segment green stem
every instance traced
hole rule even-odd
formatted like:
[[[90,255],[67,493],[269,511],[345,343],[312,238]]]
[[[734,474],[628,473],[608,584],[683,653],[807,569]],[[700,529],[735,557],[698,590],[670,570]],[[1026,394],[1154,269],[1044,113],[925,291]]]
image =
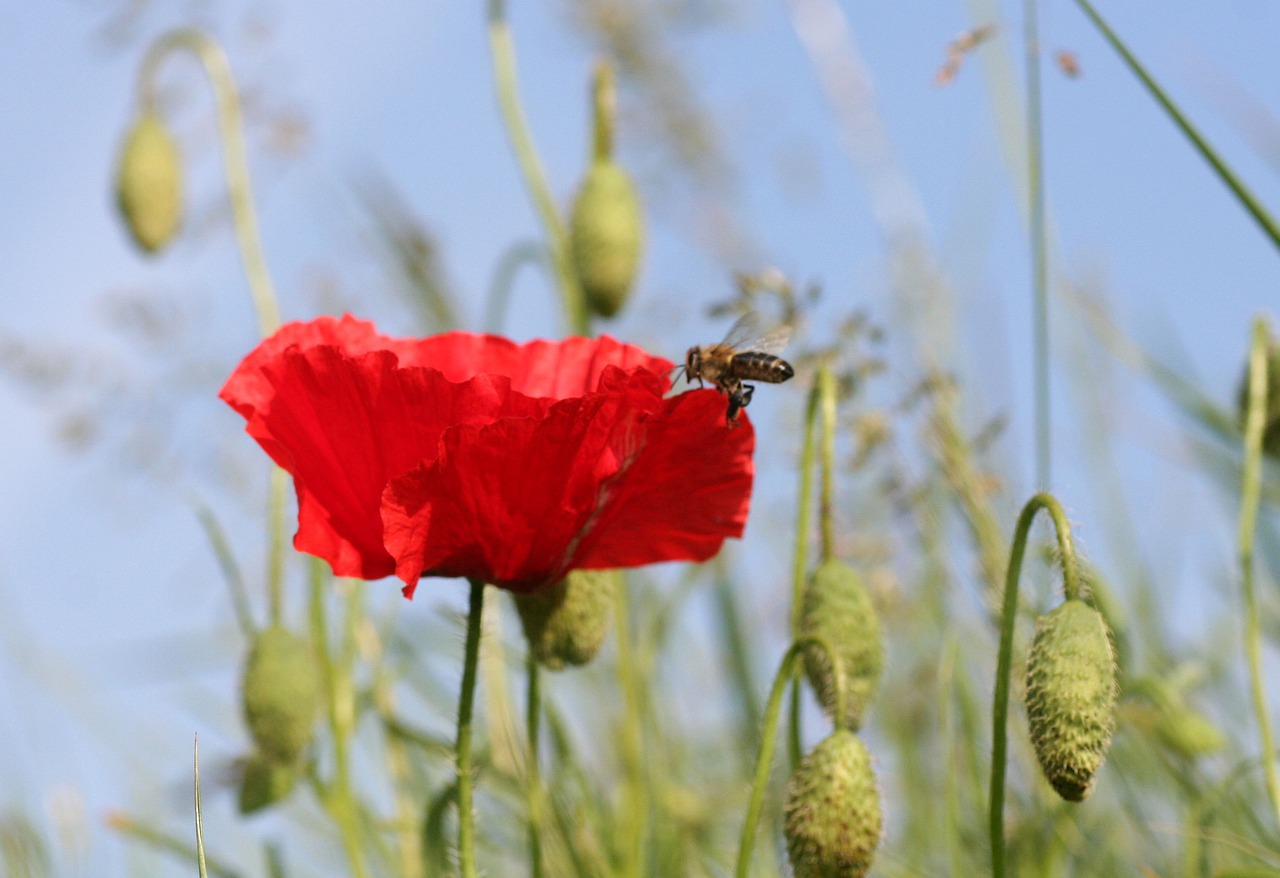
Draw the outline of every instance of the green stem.
[[[600,61],[596,67],[593,79],[592,97],[593,119],[593,161],[598,162],[610,161],[613,153],[614,123],[616,112],[616,91],[613,67],[607,61]]]
[[[180,29],[167,33],[153,44],[143,61],[138,83],[140,104],[149,107],[154,105],[154,80],[160,64],[172,52],[182,49],[191,52],[203,66],[214,92],[225,164],[225,171],[235,230],[262,337],[272,334],[280,325],[279,309],[261,245],[246,155],[243,118],[238,94],[228,59],[219,45],[205,33],[194,29]]]
[[[835,379],[829,367],[824,365],[818,369],[817,384],[821,400],[822,426],[820,498],[819,503],[821,559],[824,563],[834,559],[834,484],[837,407]]]
[[[462,878],[477,878],[473,800],[472,753],[472,718],[477,670],[485,583],[472,580],[471,584],[463,671],[459,704],[456,746],[457,796],[459,814],[459,864]]]
[[[225,533],[211,510],[200,503],[195,509],[197,517],[208,539],[228,586],[233,607],[241,633],[251,639],[258,629],[253,619],[248,592],[242,575]]]
[[[1006,575],[1001,623],[1001,632],[993,709],[992,755],[990,786],[989,836],[992,855],[992,876],[1000,878],[1005,874],[1005,843],[1003,829],[1003,814],[1007,753],[1007,725],[1014,625],[1016,618],[1020,573],[1030,529],[1037,512],[1044,508],[1051,517],[1055,528],[1063,571],[1065,596],[1067,600],[1080,598],[1079,574],[1068,521],[1062,507],[1052,495],[1039,492],[1026,503],[1018,519]]]
[[[1127,47],[1087,0],[1075,0],[1082,10],[1183,133],[1236,197],[1275,246],[1280,249],[1280,225],[1267,211],[1148,73]]]
[[[324,684],[334,756],[334,776],[323,797],[323,803],[339,829],[340,838],[354,878],[363,878],[366,874],[361,849],[355,802],[350,779],[349,744],[354,724],[354,696],[350,666],[353,656],[355,604],[358,599],[358,589],[348,598],[342,654],[336,662],[329,646],[328,630],[324,602],[330,577],[323,561],[312,558],[310,582],[310,633],[319,657],[322,680]]]
[[[1026,55],[1028,184],[1031,259],[1033,268],[1034,312],[1033,320],[1036,429],[1036,482],[1038,490],[1049,491],[1051,476],[1049,349],[1049,318],[1046,216],[1043,175],[1041,60],[1038,26],[1038,0],[1024,0],[1024,38]]]
[[[1244,465],[1239,534],[1239,548],[1242,584],[1245,607],[1245,646],[1250,675],[1251,693],[1260,733],[1267,790],[1277,817],[1280,822],[1280,775],[1277,770],[1263,675],[1260,622],[1253,573],[1253,549],[1261,487],[1261,446],[1267,411],[1269,370],[1268,361],[1269,332],[1265,319],[1260,317],[1255,320],[1249,360],[1248,402],[1244,438]]]
[[[757,756],[753,785],[740,841],[734,878],[746,878],[754,846],[755,835],[762,809],[774,752],[783,695],[787,685],[795,677],[803,651],[810,646],[817,646],[825,651],[835,677],[836,697],[834,726],[836,730],[844,729],[846,681],[843,667],[833,646],[826,638],[819,636],[806,636],[795,641],[785,654],[776,673],[765,711],[761,741]]]
[[[179,29],[165,34],[151,46],[141,65],[138,82],[139,103],[146,108],[155,105],[155,81],[160,65],[173,52],[186,49],[200,62],[213,89],[223,153],[225,174],[234,228],[261,336],[266,338],[280,327],[280,311],[261,243],[246,152],[243,117],[238,92],[227,56],[212,37],[196,29]],[[270,487],[268,516],[269,548],[267,578],[271,623],[282,621],[284,555],[287,476],[273,465]]]
[[[633,648],[629,619],[629,590],[621,582],[615,597],[615,618],[618,683],[623,695],[625,715],[620,737],[623,760],[628,776],[628,804],[630,812],[624,826],[630,836],[624,844],[627,854],[624,874],[637,878],[648,873],[644,862],[649,808],[648,779],[645,769],[643,730],[644,718],[639,699],[637,664]]]
[[[531,653],[527,658],[526,670],[527,674],[526,723],[528,742],[526,758],[527,764],[529,844],[531,878],[542,878],[541,834],[542,830],[541,793],[541,780],[539,760],[540,717],[541,713],[540,668]]]
[[[568,320],[572,331],[583,334],[587,331],[589,319],[584,298],[570,258],[567,233],[561,219],[534,144],[519,100],[513,39],[505,18],[505,0],[488,0],[488,33],[497,94],[505,126],[528,190],[543,224],[550,245]]]
[[[820,377],[817,377],[808,395],[805,412],[803,438],[799,468],[800,479],[797,506],[794,550],[791,619],[791,637],[799,637],[804,593],[809,564],[809,544],[812,513],[813,475],[816,453],[815,426],[820,400]],[[801,750],[800,739],[800,694],[798,684],[792,694],[789,728],[788,746],[792,767],[798,764]]]

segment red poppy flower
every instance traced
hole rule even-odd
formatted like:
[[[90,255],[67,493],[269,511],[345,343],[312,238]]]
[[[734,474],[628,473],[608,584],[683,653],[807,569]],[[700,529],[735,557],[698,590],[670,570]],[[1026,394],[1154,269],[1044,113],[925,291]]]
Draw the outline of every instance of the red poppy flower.
[[[468,577],[518,591],[534,590],[574,570],[628,567],[670,560],[704,560],[716,554],[725,538],[741,536],[749,508],[754,435],[748,420],[734,431],[724,426],[725,398],[709,388],[665,399],[672,363],[608,337],[516,344],[502,337],[455,332],[418,340],[383,337],[372,324],[347,316],[287,325],[264,341],[238,366],[219,394],[248,421],[246,430],[294,479],[300,511],[295,548],[326,559],[337,575],[374,579],[396,572],[410,597],[420,576]]]

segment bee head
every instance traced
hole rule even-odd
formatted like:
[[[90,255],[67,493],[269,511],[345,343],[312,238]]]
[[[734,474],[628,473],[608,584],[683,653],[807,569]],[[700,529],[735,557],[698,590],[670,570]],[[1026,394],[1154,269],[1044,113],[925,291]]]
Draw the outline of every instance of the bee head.
[[[694,377],[701,375],[701,370],[702,356],[700,347],[695,346],[689,349],[686,358],[685,371],[687,379],[691,383]]]

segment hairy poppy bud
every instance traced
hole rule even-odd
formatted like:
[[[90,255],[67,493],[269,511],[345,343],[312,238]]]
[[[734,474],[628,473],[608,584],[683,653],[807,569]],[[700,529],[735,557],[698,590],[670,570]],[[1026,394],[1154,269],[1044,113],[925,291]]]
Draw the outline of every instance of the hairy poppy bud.
[[[183,186],[181,161],[176,143],[161,119],[155,112],[148,110],[140,114],[127,137],[119,160],[117,182],[118,206],[136,243],[147,253],[156,252],[170,241],[178,229],[182,215]]]
[[[279,763],[255,751],[244,762],[238,801],[239,813],[247,815],[263,809],[285,798],[291,791],[298,777],[297,768],[291,763]]]
[[[618,574],[615,570],[574,570],[555,585],[527,594],[515,593],[515,600],[529,648],[537,662],[556,671],[568,665],[583,665],[592,659],[602,644],[608,629],[610,608],[616,594]]]
[[[1046,778],[1064,799],[1079,802],[1090,794],[1096,773],[1105,759],[1115,724],[1115,710],[1118,692],[1116,659],[1103,616],[1079,599],[1071,599],[1037,620],[1036,631],[1028,658],[1025,696],[1031,739]]]
[[[847,564],[833,559],[820,566],[806,587],[802,602],[800,636],[823,636],[837,651],[846,679],[845,722],[851,730],[860,728],[864,712],[878,684],[884,666],[884,651],[879,622],[870,595],[858,574]],[[835,675],[826,651],[815,645],[805,649],[804,663],[807,676],[820,702],[829,714],[835,710],[836,694]]]
[[[574,204],[570,225],[570,251],[574,267],[589,308],[603,317],[613,317],[624,305],[637,273],[644,237],[644,223],[639,201],[631,179],[625,170],[610,159],[598,159],[593,162]]]
[[[258,633],[248,656],[242,682],[242,704],[245,719],[252,737],[262,754],[273,761],[287,763],[294,761],[310,742],[321,699],[320,685],[312,651],[305,640],[278,625]]]
[[[881,805],[870,754],[855,734],[847,730],[836,730],[803,758],[789,780],[786,795],[784,831],[789,858],[795,878],[859,878],[869,871],[883,826]]]

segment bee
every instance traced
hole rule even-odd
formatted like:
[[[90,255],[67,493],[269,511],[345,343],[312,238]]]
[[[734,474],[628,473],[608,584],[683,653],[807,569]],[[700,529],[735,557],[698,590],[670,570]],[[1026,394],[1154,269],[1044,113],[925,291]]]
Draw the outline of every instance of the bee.
[[[736,426],[738,414],[751,402],[755,387],[743,382],[749,380],[771,383],[782,383],[794,376],[792,365],[777,355],[789,341],[791,329],[786,325],[766,334],[759,333],[759,320],[756,314],[748,313],[735,322],[724,339],[716,344],[690,347],[683,368],[688,381],[709,382],[729,398],[725,421],[730,428]]]

